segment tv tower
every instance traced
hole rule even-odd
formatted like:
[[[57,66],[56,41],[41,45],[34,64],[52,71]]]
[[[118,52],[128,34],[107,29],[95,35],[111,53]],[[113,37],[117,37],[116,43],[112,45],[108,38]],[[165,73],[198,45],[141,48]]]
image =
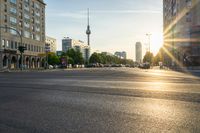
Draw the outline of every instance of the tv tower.
[[[89,7],[87,13],[88,17],[87,15],[88,19],[88,23],[86,32],[88,39],[87,37],[88,41],[88,46],[90,46],[90,36],[91,32],[90,27],[90,22],[89,18],[90,20],[89,16],[90,18],[89,13]]]

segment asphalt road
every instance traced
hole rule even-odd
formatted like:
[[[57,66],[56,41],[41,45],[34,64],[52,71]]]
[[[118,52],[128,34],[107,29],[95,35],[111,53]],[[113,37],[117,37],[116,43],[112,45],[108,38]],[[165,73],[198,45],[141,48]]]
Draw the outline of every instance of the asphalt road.
[[[158,70],[144,70],[124,68],[104,68],[100,69],[93,69],[73,70],[49,72],[36,72],[14,73],[0,73],[0,133],[131,133],[150,132],[154,133],[159,132],[196,133],[200,133],[200,77],[194,76],[188,73],[182,73],[170,71]]]

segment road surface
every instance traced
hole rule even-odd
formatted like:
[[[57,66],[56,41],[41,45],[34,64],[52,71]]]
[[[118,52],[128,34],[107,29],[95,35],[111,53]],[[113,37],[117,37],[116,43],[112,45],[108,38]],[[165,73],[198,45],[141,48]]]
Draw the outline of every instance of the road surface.
[[[189,73],[183,73],[161,70],[145,70],[126,68],[102,68],[100,69],[64,70],[49,72],[35,72],[13,73],[0,73],[0,133],[131,133],[150,132],[155,133],[165,132],[196,133],[200,132],[200,78]]]

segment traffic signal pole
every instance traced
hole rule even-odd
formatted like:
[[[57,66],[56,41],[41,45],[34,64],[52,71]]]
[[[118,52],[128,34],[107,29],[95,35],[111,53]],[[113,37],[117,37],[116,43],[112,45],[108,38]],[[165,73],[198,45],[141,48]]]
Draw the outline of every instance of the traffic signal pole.
[[[21,71],[23,71],[23,53],[21,51]]]
[[[20,51],[21,57],[21,71],[23,71],[23,54],[26,49],[27,51],[27,48],[23,46],[19,46],[18,49]]]

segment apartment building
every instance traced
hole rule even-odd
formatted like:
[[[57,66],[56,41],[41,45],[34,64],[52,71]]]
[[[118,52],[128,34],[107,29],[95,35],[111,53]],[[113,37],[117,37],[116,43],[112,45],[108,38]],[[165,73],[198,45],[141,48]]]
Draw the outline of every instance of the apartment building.
[[[49,49],[50,47],[49,52],[56,53],[57,51],[57,43],[56,39],[48,36],[46,36],[46,41],[45,45],[49,47]]]
[[[169,53],[175,57],[175,59],[171,59],[171,63],[173,63],[173,60],[177,60],[181,63],[186,63],[187,59],[190,57],[200,56],[200,0],[163,0],[163,9],[164,29],[164,44],[165,48],[169,51]]]
[[[18,69],[21,65],[21,59],[18,49],[17,51],[18,46],[24,46],[28,49],[24,52],[23,61],[24,67],[29,68],[39,68],[44,66],[43,61],[44,63],[44,61],[43,57],[39,56],[44,52],[45,40],[45,7],[46,5],[43,0],[0,0],[0,24],[1,28],[0,33],[0,68],[4,67],[12,69]],[[22,45],[21,43],[20,34],[22,37]]]
[[[62,50],[63,52],[67,52],[68,50],[72,48],[76,50],[79,50],[82,54],[85,61],[89,61],[90,55],[90,46],[89,46],[83,42],[84,41],[72,39],[68,37],[67,37],[63,39],[62,42]]]

